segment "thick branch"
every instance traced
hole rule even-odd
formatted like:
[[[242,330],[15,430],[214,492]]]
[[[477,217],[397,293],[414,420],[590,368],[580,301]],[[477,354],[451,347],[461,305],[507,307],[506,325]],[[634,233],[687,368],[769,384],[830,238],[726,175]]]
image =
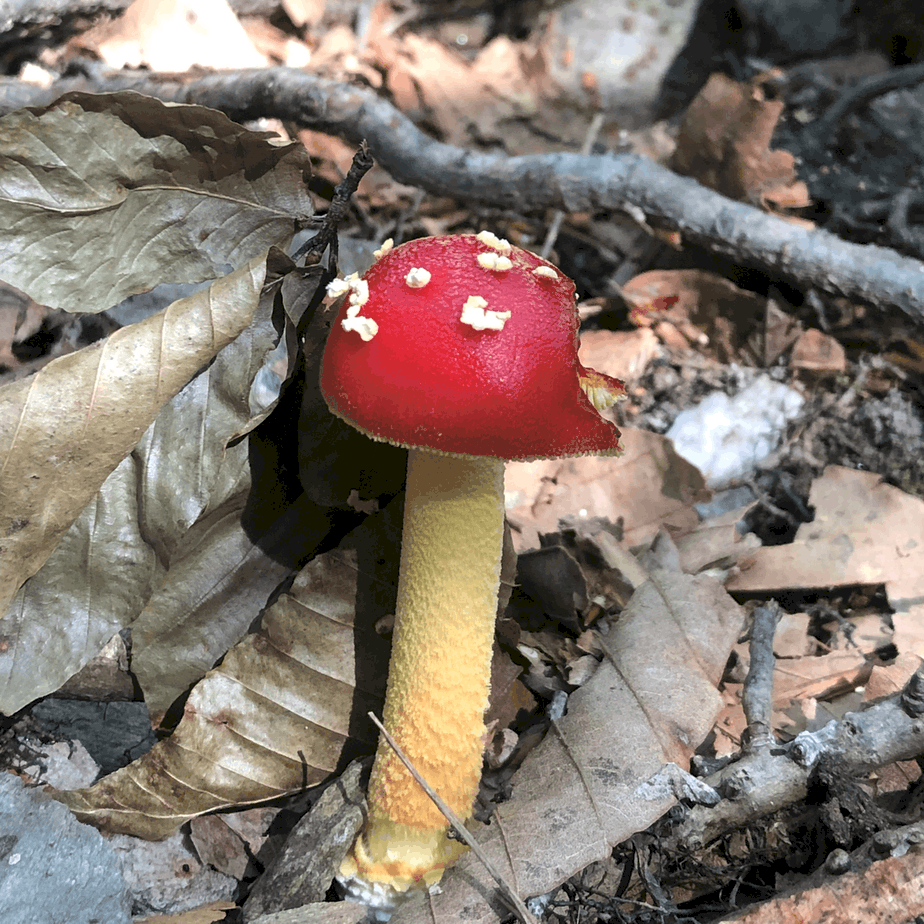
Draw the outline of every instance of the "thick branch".
[[[570,211],[620,210],[648,224],[680,231],[685,240],[787,279],[806,290],[814,288],[885,309],[896,307],[917,321],[924,322],[924,264],[885,248],[847,243],[828,233],[808,230],[726,198],[637,155],[600,156],[565,153],[509,157],[459,148],[430,139],[397,109],[368,89],[346,85],[286,68],[228,72],[184,80],[140,73],[105,74],[93,79],[62,80],[46,90],[0,80],[0,113],[26,105],[45,105],[69,89],[102,92],[131,89],[166,100],[219,108],[238,122],[271,116],[344,137],[355,143],[366,139],[377,161],[399,181],[436,193],[518,210],[559,209]]]

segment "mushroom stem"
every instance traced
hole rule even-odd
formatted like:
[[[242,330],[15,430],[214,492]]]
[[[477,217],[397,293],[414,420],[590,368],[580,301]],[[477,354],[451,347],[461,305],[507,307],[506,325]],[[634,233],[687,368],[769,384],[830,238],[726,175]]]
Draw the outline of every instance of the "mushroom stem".
[[[409,457],[403,538],[394,635],[383,723],[427,782],[463,820],[470,817],[480,780],[484,742],[484,716],[488,699],[504,525],[504,462],[493,459],[452,456],[411,449]],[[367,883],[383,883],[402,892],[416,882],[432,883],[465,848],[447,837],[448,823],[384,740],[380,740],[370,782],[368,823],[343,871]]]

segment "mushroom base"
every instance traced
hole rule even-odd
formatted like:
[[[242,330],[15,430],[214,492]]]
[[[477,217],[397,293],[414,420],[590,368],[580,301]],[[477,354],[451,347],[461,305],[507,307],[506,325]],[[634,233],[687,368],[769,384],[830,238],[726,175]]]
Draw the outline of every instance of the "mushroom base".
[[[446,868],[457,860],[467,849],[464,844],[449,837],[447,829],[423,831],[381,819],[376,825],[360,836],[351,852],[341,864],[339,879],[351,897],[358,898],[377,907],[394,905],[409,889],[429,886],[438,882]]]

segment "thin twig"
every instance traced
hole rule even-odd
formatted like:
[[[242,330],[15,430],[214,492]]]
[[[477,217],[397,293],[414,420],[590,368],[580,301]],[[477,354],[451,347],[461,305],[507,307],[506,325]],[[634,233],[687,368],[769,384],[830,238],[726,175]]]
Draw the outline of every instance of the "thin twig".
[[[845,90],[840,96],[809,129],[817,138],[827,138],[843,121],[850,112],[893,90],[913,87],[924,80],[924,62],[904,67],[892,69],[881,74],[871,75]]]
[[[546,237],[539,255],[544,259],[548,259],[557,238],[566,213],[562,210],[556,210],[552,217]],[[580,153],[584,155],[590,154],[604,122],[604,115],[600,112],[596,112],[588,128]]]
[[[361,180],[375,163],[366,141],[361,141],[347,174],[337,186],[320,228],[318,232],[303,244],[292,257],[297,262],[302,256],[306,256],[306,266],[318,262],[329,245],[337,241],[337,230],[344,217]]]
[[[521,899],[503,877],[466,828],[461,820],[420,774],[375,714],[370,711],[367,715],[379,729],[384,739],[420,786],[434,803],[450,824],[455,833],[471,850],[497,884],[501,896],[511,909],[524,924],[537,924],[536,920],[530,913]]]
[[[663,845],[666,851],[690,852],[729,832],[760,824],[762,818],[807,799],[810,778],[822,757],[836,758],[841,772],[848,777],[865,776],[873,770],[900,761],[913,760],[924,754],[924,725],[919,718],[924,712],[924,669],[919,669],[902,691],[837,721],[833,720],[816,732],[802,732],[789,745],[748,752],[704,781],[727,797],[715,806],[693,805],[665,838]]]

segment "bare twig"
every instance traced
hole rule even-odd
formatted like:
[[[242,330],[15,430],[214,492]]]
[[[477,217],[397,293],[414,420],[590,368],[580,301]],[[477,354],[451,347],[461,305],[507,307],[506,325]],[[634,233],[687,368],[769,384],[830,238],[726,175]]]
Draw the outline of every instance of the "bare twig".
[[[553,215],[547,234],[540,251],[540,256],[544,259],[548,259],[556,240],[565,216],[565,212],[559,208]],[[580,154],[589,155],[604,123],[604,115],[600,112],[596,112],[588,128]]]
[[[773,746],[776,742],[772,732],[771,718],[772,712],[773,677],[775,665],[773,644],[776,630],[781,614],[780,607],[775,601],[755,608],[752,615],[752,624],[749,650],[750,666],[743,685],[742,703],[747,723],[745,734],[745,747],[748,752],[756,752]]]
[[[759,267],[804,288],[812,288],[886,309],[896,307],[924,324],[924,265],[883,247],[847,243],[830,234],[799,227],[744,203],[732,201],[643,157],[629,154],[600,156],[565,153],[511,157],[459,148],[430,139],[392,105],[366,88],[346,85],[286,67],[188,77],[135,73],[108,73],[59,81],[48,88],[31,87],[14,80],[0,80],[0,114],[19,107],[47,105],[66,91],[111,92],[130,89],[168,101],[198,104],[220,109],[238,122],[273,116],[358,142],[365,137],[377,162],[398,180],[443,195],[453,195],[502,209],[560,209],[567,212],[612,210],[641,217],[648,226],[682,231],[684,240],[748,265]]]
[[[523,924],[537,924],[537,923],[513,888],[508,884],[466,828],[461,820],[420,774],[391,735],[373,712],[368,712],[368,716],[378,728],[384,739],[401,761],[415,780],[424,790],[450,824],[456,836],[468,846],[497,884],[500,895]]]
[[[353,159],[347,175],[337,186],[318,233],[304,243],[293,256],[293,260],[298,261],[302,256],[306,256],[306,265],[310,265],[319,261],[322,255],[329,245],[336,245],[338,228],[346,213],[353,195],[356,191],[361,180],[374,164],[372,156],[366,143],[362,141]]]
[[[769,748],[749,753],[705,780],[725,797],[717,806],[694,805],[673,829],[665,844],[668,849],[684,852],[695,850],[726,832],[744,827],[806,798],[810,776],[822,758],[834,758],[845,775],[862,776],[880,767],[899,761],[915,759],[924,753],[924,723],[920,719],[924,706],[924,667],[908,681],[902,692],[855,713],[848,713],[841,721],[833,721],[817,732],[802,732],[786,747]]]
[[[880,74],[875,74],[859,81],[844,91],[841,95],[810,128],[811,132],[820,138],[825,138],[831,134],[850,112],[895,89],[912,87],[924,80],[924,64],[918,64],[892,69]]]

